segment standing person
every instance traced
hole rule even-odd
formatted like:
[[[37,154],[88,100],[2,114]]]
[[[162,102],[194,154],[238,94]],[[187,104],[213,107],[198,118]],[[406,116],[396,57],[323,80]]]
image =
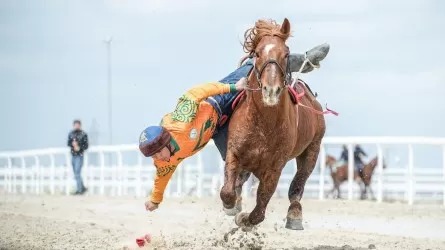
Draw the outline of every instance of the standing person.
[[[87,190],[83,183],[81,175],[81,171],[83,164],[84,155],[84,151],[88,149],[88,138],[87,134],[81,128],[81,121],[76,119],[73,123],[73,130],[69,133],[68,137],[68,141],[67,145],[71,148],[73,170],[76,182],[76,187],[77,187],[76,191],[74,195],[84,194]]]

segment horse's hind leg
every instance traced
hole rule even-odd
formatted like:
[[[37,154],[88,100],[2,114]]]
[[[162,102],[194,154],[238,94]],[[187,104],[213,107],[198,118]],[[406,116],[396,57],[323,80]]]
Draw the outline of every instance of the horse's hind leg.
[[[371,199],[374,200],[375,200],[375,196],[372,189],[370,185],[365,186],[368,188],[366,189],[369,189],[371,195]]]
[[[230,216],[234,216],[240,212],[241,212],[242,208],[242,195],[241,197],[242,192],[242,188],[243,184],[247,181],[251,174],[250,172],[243,170],[238,174],[238,175],[235,186],[236,200],[235,206],[234,207],[230,209],[223,207],[224,212],[228,215]]]
[[[268,171],[259,176],[259,181],[260,181],[257,192],[256,206],[251,213],[240,213],[236,215],[235,220],[236,225],[243,228],[243,230],[247,229],[247,230],[260,223],[264,220],[266,208],[268,204],[276,189],[279,179],[281,172],[279,171],[268,170]]]
[[[335,185],[335,186],[337,193],[337,197],[335,198],[340,199],[341,199],[340,188],[340,183],[338,180]]]
[[[296,230],[303,230],[302,219],[302,207],[300,201],[303,195],[305,185],[308,178],[312,172],[315,166],[320,149],[320,142],[312,142],[305,151],[301,155],[296,158],[297,164],[297,172],[294,177],[291,183],[289,190],[288,196],[291,203],[289,207],[286,219],[286,223],[285,227],[289,229]]]
[[[360,190],[360,199],[362,200],[366,199],[366,185],[360,180],[358,183]]]

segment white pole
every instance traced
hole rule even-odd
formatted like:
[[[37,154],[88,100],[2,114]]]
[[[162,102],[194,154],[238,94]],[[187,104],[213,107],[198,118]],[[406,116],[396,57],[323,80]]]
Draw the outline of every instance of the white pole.
[[[26,163],[24,158],[22,155],[21,160],[22,176],[22,182],[21,191],[23,194],[26,193],[26,183],[25,183],[27,179],[26,172]]]
[[[100,195],[102,196],[104,195],[105,187],[104,188],[105,182],[105,175],[105,159],[103,151],[101,151],[99,152],[100,162]]]
[[[377,155],[378,159],[377,166],[378,173],[377,178],[378,187],[377,194],[377,202],[380,203],[382,202],[383,190],[383,158],[382,149],[380,144],[377,144]]]
[[[106,45],[107,49],[107,88],[108,96],[107,100],[108,114],[108,119],[109,139],[109,145],[113,145],[113,139],[112,141],[113,136],[112,129],[112,79],[111,58],[111,49],[112,37],[109,37],[107,40],[103,41]],[[110,164],[112,167],[112,154],[110,154],[109,157]]]
[[[413,151],[412,144],[409,144],[408,147],[408,186],[409,184],[408,191],[408,204],[411,205],[413,204],[414,189],[413,170],[414,166],[413,157]]]
[[[326,161],[326,153],[324,145],[322,143],[319,157],[320,155],[320,167],[319,186],[319,200],[323,200],[324,198],[324,186],[325,178],[324,180],[325,175]]]
[[[5,185],[7,185],[7,189],[10,194],[12,191],[12,161],[11,157],[8,157],[7,159],[8,165],[7,172],[5,176],[6,178],[7,176],[7,181],[5,181]]]
[[[352,191],[353,193],[353,188],[354,170],[354,158],[352,144],[350,144],[352,143],[348,144],[348,200],[352,200],[353,196]]]
[[[71,164],[70,160],[71,158],[69,153],[67,153],[65,154],[66,160],[66,166],[65,171],[66,175],[65,184],[65,194],[68,195],[69,195],[69,186],[71,174],[70,168]]]
[[[443,167],[443,182],[444,180],[443,187],[443,204],[445,207],[445,145],[443,145],[442,147],[442,151],[443,163],[442,161]]]
[[[34,155],[36,168],[35,185],[35,190],[36,194],[40,194],[40,163],[39,158],[37,155],[35,157]]]
[[[84,185],[87,187],[91,186],[90,185],[90,171],[88,155],[85,151],[84,153],[84,161],[82,171],[84,174],[83,173]],[[87,194],[88,196],[90,192],[87,192]]]
[[[55,160],[53,153],[49,155],[50,159],[50,191],[51,195],[54,195],[55,193]]]
[[[117,156],[117,160],[118,162],[117,167],[118,181],[117,179],[118,189],[118,196],[121,196],[123,192],[123,173],[122,169],[123,170],[122,166],[123,164],[122,154],[121,151],[118,151],[116,152]]]

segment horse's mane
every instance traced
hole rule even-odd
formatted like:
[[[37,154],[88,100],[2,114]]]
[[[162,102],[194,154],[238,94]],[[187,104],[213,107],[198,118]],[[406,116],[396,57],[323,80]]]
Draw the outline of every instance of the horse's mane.
[[[290,31],[286,33],[281,32],[281,25],[277,24],[274,20],[270,19],[261,19],[256,21],[255,25],[251,28],[247,29],[244,34],[244,39],[243,48],[244,52],[249,53],[241,59],[240,64],[252,54],[263,37],[268,36],[276,36],[280,38],[285,42],[290,36]]]

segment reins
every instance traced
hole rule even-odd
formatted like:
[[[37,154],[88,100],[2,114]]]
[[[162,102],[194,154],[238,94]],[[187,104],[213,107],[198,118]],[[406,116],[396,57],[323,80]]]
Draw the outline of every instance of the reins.
[[[307,57],[307,52],[305,52],[305,59],[302,64],[298,72],[296,72],[296,76],[292,79],[291,72],[290,72],[290,67],[289,58],[287,58],[287,65],[285,71],[282,66],[274,59],[269,59],[261,66],[260,70],[256,67],[255,62],[253,63],[256,76],[256,79],[258,84],[258,88],[252,88],[246,85],[245,89],[249,91],[257,91],[261,90],[262,85],[260,79],[262,73],[266,66],[271,63],[276,64],[282,73],[285,78],[283,85],[288,88],[294,89],[296,87],[296,83],[302,85],[302,92],[295,95],[296,97],[297,116],[298,114],[298,106],[301,106],[310,110],[315,113],[319,115],[332,114],[338,117],[339,113],[332,110],[327,107],[327,102],[325,105],[325,111],[320,111],[306,105],[299,100],[305,95],[304,87],[300,80],[300,76],[306,64],[308,64],[315,69],[319,69],[321,67],[313,64]],[[256,58],[252,51],[251,53],[243,57],[240,62],[240,66],[247,58]],[[288,84],[290,79],[293,80],[291,85]],[[251,71],[249,74],[253,73]]]

